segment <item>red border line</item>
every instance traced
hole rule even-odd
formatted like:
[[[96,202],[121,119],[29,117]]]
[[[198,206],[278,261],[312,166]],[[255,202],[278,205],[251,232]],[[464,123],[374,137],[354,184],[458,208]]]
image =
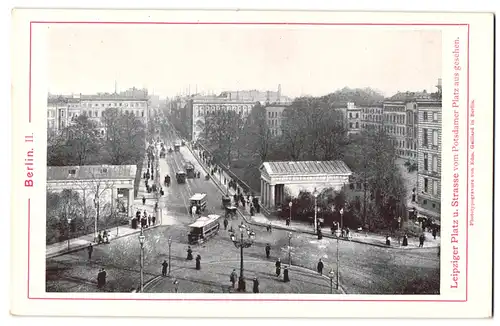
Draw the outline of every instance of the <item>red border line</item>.
[[[469,163],[470,160],[469,155],[469,148],[470,144],[469,133],[470,114],[469,109],[470,105],[469,90],[469,76],[470,72],[469,68],[470,64],[469,58],[470,42],[470,24],[467,27],[467,147],[466,151],[467,155],[467,168],[466,177],[467,181],[466,190],[466,221],[467,225],[466,230],[466,278],[465,282],[466,284],[466,302],[468,298],[468,276],[469,276],[468,272],[469,262],[468,258],[469,248],[468,243],[469,237],[468,239],[469,225],[469,195],[470,197],[469,189],[469,168],[470,170]]]
[[[349,302],[458,302],[467,302],[468,298],[468,242],[469,220],[468,212],[469,180],[469,83],[469,72],[470,24],[404,23],[296,23],[274,22],[140,22],[80,21],[30,21],[29,72],[29,121],[31,124],[31,82],[32,60],[32,24],[103,24],[126,25],[283,25],[296,26],[300,25],[319,26],[467,26],[467,151],[467,180],[466,193],[467,191],[466,206],[467,221],[466,232],[466,294],[465,299],[459,300],[438,300],[434,299],[424,300],[398,300],[392,299],[384,300],[376,299],[331,299],[246,299],[242,298],[230,299],[211,299],[189,298],[182,299],[168,298],[161,299],[139,298],[82,298],[68,297],[64,298],[44,297],[30,297],[30,244],[31,228],[30,224],[31,214],[31,201],[29,197],[28,202],[28,261],[27,298],[30,300],[59,300],[84,301],[88,300],[101,301],[266,301],[275,302],[280,301],[284,302],[288,301],[301,302],[336,302],[340,301]]]
[[[31,21],[31,23],[38,24],[103,24],[126,25],[201,25],[282,25],[299,26],[303,25],[312,26],[468,26],[469,24],[449,23],[298,23],[294,22],[290,23],[286,22],[159,22],[155,21],[145,22],[134,21],[136,22],[124,21],[119,22],[115,21]]]
[[[29,86],[29,98],[28,96],[29,102],[29,106],[28,104],[29,109],[28,120],[30,124],[31,122],[31,102],[32,104],[31,95],[31,79],[32,73],[31,75],[32,67],[32,26],[33,22],[30,22],[30,27],[29,46],[29,82],[28,80]]]

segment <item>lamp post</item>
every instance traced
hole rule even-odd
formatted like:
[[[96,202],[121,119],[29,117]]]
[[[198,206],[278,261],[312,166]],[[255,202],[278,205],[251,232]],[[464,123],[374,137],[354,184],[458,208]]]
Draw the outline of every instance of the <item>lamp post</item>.
[[[70,240],[71,224],[71,220],[72,220],[71,218],[67,218],[68,226],[68,252],[70,249]]]
[[[339,239],[341,231],[338,228],[335,232],[336,237],[337,241],[336,255],[337,265],[336,270],[337,268],[336,275],[336,288],[338,291],[339,287],[339,265],[340,261],[339,256]]]
[[[243,261],[244,254],[243,249],[251,247],[254,241],[255,237],[255,233],[246,227],[243,222],[239,225],[240,235],[239,240],[236,236],[235,233],[231,233],[230,237],[236,248],[240,248],[240,275],[238,285],[238,291],[244,292],[246,288],[246,284],[244,278],[244,259]],[[244,232],[247,231],[248,239],[245,239]]]
[[[289,262],[289,267],[291,267],[291,241],[293,234],[292,236],[292,232],[289,232],[288,235],[288,239],[289,241],[288,246]]]
[[[313,194],[315,200],[314,215],[314,233],[317,233],[317,198],[319,194],[316,188],[315,187]]]
[[[289,203],[289,223],[291,223],[292,212],[292,208],[293,204],[291,200]]]
[[[141,247],[140,252],[140,292],[143,292],[144,288],[144,276],[143,272],[144,266],[144,247],[145,237],[143,233],[143,229],[141,225],[141,231],[139,237],[139,242]]]
[[[335,274],[332,268],[330,272],[329,271],[330,285],[330,291],[332,295],[333,293],[333,279]]]
[[[171,249],[172,239],[170,236],[168,239],[169,252],[169,256],[168,260],[169,258],[168,267],[168,274],[170,277],[171,265]]]

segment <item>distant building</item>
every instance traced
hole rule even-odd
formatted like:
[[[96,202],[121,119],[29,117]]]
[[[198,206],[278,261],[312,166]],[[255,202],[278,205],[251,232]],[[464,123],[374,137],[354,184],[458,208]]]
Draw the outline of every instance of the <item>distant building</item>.
[[[97,122],[101,134],[105,133],[102,119],[104,111],[109,108],[115,108],[124,113],[133,115],[147,125],[149,114],[149,100],[147,96],[147,91],[141,91],[133,89],[119,94],[100,93],[91,95],[53,96],[49,94],[47,105],[47,117],[48,115],[47,126],[50,133],[57,134],[72,123],[72,120],[80,115],[85,115]]]
[[[277,91],[265,91],[253,90],[231,91],[221,93],[221,96],[225,97],[231,100],[239,100],[257,102],[264,106],[277,104],[286,105],[291,104],[293,100],[290,98],[282,94],[281,85],[278,85]]]
[[[244,118],[248,116],[255,104],[255,102],[247,100],[243,100],[229,99],[224,96],[193,96],[188,102],[184,109],[187,113],[186,117],[190,127],[191,138],[194,142],[199,137],[204,128],[204,118],[208,114],[214,113],[220,110],[230,110],[238,113]],[[189,113],[191,113],[191,117],[189,117]]]
[[[266,123],[270,132],[272,136],[279,136],[283,133],[281,128],[283,116],[283,111],[289,106],[285,105],[280,105],[274,104],[276,105],[270,105],[265,107],[266,117]]]
[[[378,108],[377,106],[363,107],[361,109],[362,113],[361,114],[361,128],[365,130],[381,130],[383,126],[383,121],[384,117],[382,104]]]

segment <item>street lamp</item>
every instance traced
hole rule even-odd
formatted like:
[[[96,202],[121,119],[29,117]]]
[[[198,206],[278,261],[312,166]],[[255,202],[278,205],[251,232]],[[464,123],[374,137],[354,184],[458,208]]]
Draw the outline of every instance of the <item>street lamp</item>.
[[[143,271],[144,267],[144,247],[145,237],[143,233],[143,229],[141,225],[141,231],[139,237],[139,242],[141,247],[140,252],[140,291],[143,292],[144,288],[144,275]]]
[[[238,285],[238,291],[243,292],[245,291],[246,286],[244,278],[244,265],[243,258],[244,256],[243,249],[251,247],[254,241],[255,237],[255,233],[246,227],[242,222],[239,226],[240,235],[239,240],[236,236],[234,232],[229,235],[236,248],[240,248],[240,275]],[[249,239],[245,239],[244,234],[245,230],[247,233]]]
[[[72,220],[71,218],[67,218],[68,226],[68,252],[70,249],[70,240],[71,224],[71,220]]]
[[[314,188],[314,190],[313,195],[315,200],[314,217],[314,232],[317,233],[317,198],[319,194],[316,188]]]
[[[333,293],[333,279],[335,274],[332,268],[330,272],[329,271],[330,285],[330,291],[332,295]]]
[[[289,257],[289,267],[291,267],[291,240],[293,235],[292,232],[289,232],[288,235],[289,244],[288,245],[289,253],[288,251]]]
[[[292,212],[292,208],[293,204],[291,200],[289,203],[289,223],[291,223]]]
[[[340,261],[339,256],[339,240],[341,232],[339,228],[335,231],[335,235],[337,240],[336,256],[337,264],[336,270],[337,268],[336,277],[336,288],[338,291],[339,287],[339,265]]]
[[[170,277],[171,265],[171,249],[172,239],[170,236],[168,239],[169,253],[168,274]]]

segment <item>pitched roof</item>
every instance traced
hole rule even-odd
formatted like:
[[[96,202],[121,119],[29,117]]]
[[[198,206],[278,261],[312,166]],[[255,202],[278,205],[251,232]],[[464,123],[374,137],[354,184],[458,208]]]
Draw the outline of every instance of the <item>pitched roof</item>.
[[[137,167],[134,165],[90,165],[86,166],[53,166],[47,168],[47,181],[70,180],[82,180],[105,179],[134,179],[136,176]]]
[[[314,175],[321,174],[332,174],[339,175],[352,174],[352,172],[346,164],[342,161],[287,161],[283,162],[264,162],[263,166],[269,175],[275,175],[306,174]]]

